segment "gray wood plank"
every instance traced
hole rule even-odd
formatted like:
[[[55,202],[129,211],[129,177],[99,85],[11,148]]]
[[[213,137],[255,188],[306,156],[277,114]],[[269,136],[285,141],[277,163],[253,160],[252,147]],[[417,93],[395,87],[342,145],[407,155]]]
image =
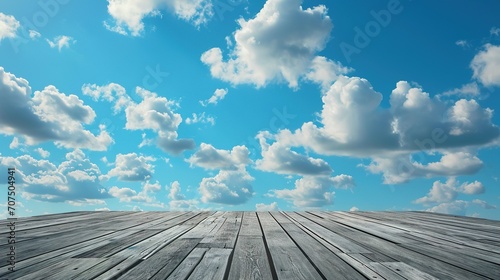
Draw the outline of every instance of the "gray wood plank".
[[[444,260],[428,256],[402,247],[388,241],[355,229],[330,220],[330,221],[320,219],[316,216],[306,213],[300,213],[300,214],[333,231],[374,251],[379,252],[392,258],[399,261],[404,262],[422,271],[424,271],[440,279],[486,279],[485,277],[456,266],[451,265]]]
[[[285,279],[289,280],[298,279],[308,280],[317,279],[322,279],[322,277],[312,264],[311,264],[307,258],[270,214],[266,212],[259,212],[258,215],[264,234],[267,245],[271,254],[272,260],[278,279]]]
[[[262,236],[246,235],[242,236],[239,236],[235,247],[228,279],[232,279],[236,280],[241,279],[251,279],[255,280],[260,279],[264,280],[269,279],[273,279],[272,273],[263,238]]]
[[[439,279],[435,277],[419,270],[402,262],[383,262],[385,263],[380,263],[383,265],[407,279],[412,280],[435,280]]]
[[[242,223],[240,231],[239,236],[262,236],[262,233],[260,225],[257,216],[255,212],[244,212]]]
[[[191,252],[177,267],[169,276],[166,280],[174,280],[187,279],[192,273],[196,267],[201,261],[206,253],[209,249],[207,248],[194,248]]]
[[[232,250],[233,249],[215,248],[210,248],[205,254],[200,262],[196,267],[188,279],[193,280],[203,280],[207,279],[216,280],[223,280],[225,275],[228,263]]]
[[[197,245],[201,239],[176,239],[167,246],[161,249],[157,252],[141,262],[125,273],[117,279],[166,279],[168,276]]]
[[[273,212],[272,215],[297,245],[308,257],[311,262],[320,270],[322,274],[329,279],[366,279],[351,266],[325,247],[315,239],[303,231],[282,214],[278,212]]]

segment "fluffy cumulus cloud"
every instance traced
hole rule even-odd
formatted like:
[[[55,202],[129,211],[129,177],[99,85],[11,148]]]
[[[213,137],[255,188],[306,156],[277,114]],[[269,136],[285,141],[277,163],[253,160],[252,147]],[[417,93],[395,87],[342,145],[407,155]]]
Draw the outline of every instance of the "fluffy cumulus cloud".
[[[206,169],[210,169],[237,170],[241,166],[250,163],[249,154],[249,149],[245,146],[236,146],[231,149],[233,150],[227,150],[217,149],[210,144],[202,143],[198,151],[191,156],[187,161],[189,162],[191,166],[198,166]]]
[[[121,187],[113,186],[108,190],[108,194],[113,197],[118,198],[120,202],[133,203],[139,203],[147,206],[161,208],[165,208],[164,203],[158,201],[155,195],[157,193],[161,190],[161,186],[158,182],[152,183],[148,181],[143,183],[141,189],[139,192],[134,189],[126,187]],[[139,207],[138,205],[134,205],[134,207]]]
[[[82,87],[82,92],[83,94],[91,97],[94,101],[101,99],[113,103],[113,109],[115,114],[123,110],[127,107],[133,104],[132,100],[129,95],[127,95],[124,87],[118,84],[114,83],[110,83],[110,84],[99,86],[95,84],[84,84]]]
[[[201,55],[202,62],[209,66],[212,76],[235,85],[240,84],[252,84],[258,87],[264,86],[271,81],[284,81],[291,87],[296,88],[300,78],[307,74],[309,79],[323,84],[331,81],[338,72],[343,73],[347,70],[338,64],[323,58],[317,58],[316,54],[324,48],[329,38],[333,25],[327,13],[326,7],[322,5],[303,9],[301,0],[268,0],[260,11],[254,18],[247,20],[242,19],[238,21],[240,28],[234,32],[234,42],[229,58],[224,59],[221,48],[212,48]],[[327,68],[320,71],[319,68]]]
[[[267,204],[261,203],[256,204],[256,211],[279,211],[278,204],[277,202],[272,202],[271,204]]]
[[[474,72],[473,77],[479,81],[486,86],[500,86],[500,46],[490,44],[486,44],[480,52],[475,56],[470,65]]]
[[[253,189],[251,184],[254,179],[246,170],[244,167],[237,170],[220,170],[216,176],[207,178],[203,178],[200,184],[199,191],[202,195],[201,200],[205,203],[209,202],[223,204],[235,205],[244,203],[253,196]]]
[[[410,83],[404,81],[398,82],[389,99],[390,108],[386,108],[381,105],[383,96],[373,88],[365,78],[340,76],[323,96],[323,106],[318,124],[308,121],[295,131],[284,129],[271,136],[275,141],[271,147],[276,146],[281,148],[302,147],[323,155],[352,156],[363,158],[370,158],[374,161],[365,168],[374,173],[383,173],[386,183],[401,183],[416,177],[451,176],[476,173],[482,166],[482,162],[474,154],[474,149],[495,144],[499,139],[500,129],[492,123],[493,110],[481,107],[475,99],[462,99],[448,103],[430,95],[418,87],[412,87]],[[422,164],[427,160],[427,153],[441,154],[441,161]]]
[[[126,129],[133,130],[139,130],[150,129],[158,133],[157,145],[165,151],[174,154],[180,154],[185,150],[194,149],[194,140],[190,139],[178,139],[177,129],[182,120],[181,115],[172,110],[178,105],[164,97],[159,97],[154,93],[137,87],[136,93],[144,99],[141,103],[128,106],[125,111],[127,120],[126,125]]]
[[[64,35],[60,35],[62,36],[57,36],[52,40],[47,39],[46,38],[47,42],[51,48],[56,48],[60,51],[64,48],[69,48],[71,44],[77,43],[76,42],[76,40],[75,40],[71,37]]]
[[[174,181],[170,186],[168,197],[170,200],[169,204],[170,210],[181,210],[185,211],[190,210],[196,210],[198,209],[197,205],[199,204],[198,200],[192,199],[186,199],[185,195],[183,193],[182,195],[182,190],[179,182],[178,181]]]
[[[197,26],[206,23],[213,15],[213,6],[211,0],[108,0],[108,12],[113,18],[113,23],[104,22],[105,27],[109,30],[125,35],[129,34],[133,36],[139,36],[144,30],[144,25],[143,18],[160,15],[160,10],[166,9],[173,12],[181,19],[191,22]]]
[[[76,95],[66,95],[53,86],[48,86],[41,91],[36,91],[32,96],[32,91],[27,80],[17,77],[0,67],[0,92],[4,101],[0,103],[0,133],[8,135],[19,135],[24,137],[26,144],[31,145],[46,141],[54,141],[57,146],[68,148],[82,148],[94,150],[106,150],[113,140],[101,124],[100,128],[100,135],[95,135],[84,129],[84,125],[92,124],[96,115],[92,108],[84,104],[82,100]],[[17,118],[11,118],[14,114]]]
[[[52,202],[68,202],[75,205],[92,204],[104,204],[102,200],[110,197],[107,193],[105,189],[100,183],[101,172],[98,166],[90,161],[81,150],[77,149],[66,154],[65,160],[58,166],[47,160],[38,160],[29,155],[25,155],[17,157],[0,157],[0,165],[5,168],[14,167],[17,169],[17,174],[16,181],[21,190],[24,198]],[[2,178],[5,183],[7,178]]]
[[[422,177],[431,178],[429,177],[444,176],[470,175],[478,172],[483,166],[483,162],[476,156],[466,152],[444,153],[439,161],[423,164],[419,161],[425,161],[428,155],[423,152],[411,156],[405,153],[403,156],[374,157],[369,165],[364,167],[369,171],[375,174],[383,173],[384,183],[391,184],[405,183],[415,178]]]
[[[160,97],[155,93],[139,87],[136,88],[136,94],[141,98],[140,102],[136,102],[128,95],[123,87],[117,84],[112,83],[104,86],[90,85],[84,85],[82,89],[83,93],[91,97],[95,100],[104,100],[114,104],[113,108],[116,114],[124,109],[126,116],[126,124],[125,128],[129,130],[151,130],[157,133],[158,136],[155,142],[150,139],[143,139],[141,146],[148,145],[156,142],[157,146],[166,152],[177,155],[186,150],[195,149],[195,144],[193,139],[178,139],[178,135],[177,130],[182,121],[182,116],[174,111],[179,105],[175,102],[164,97]]]
[[[279,174],[296,175],[328,175],[333,172],[328,163],[321,159],[317,159],[303,155],[289,149],[291,148],[282,145],[278,142],[272,145],[268,144],[266,138],[272,136],[268,133],[260,133],[257,137],[259,140],[261,147],[261,151],[262,159],[256,160],[256,167],[259,169],[270,172],[274,172]]]
[[[0,13],[0,41],[1,41],[6,38],[14,38],[16,35],[17,30],[20,26],[20,22],[16,20],[14,16],[3,14],[5,13]]]
[[[471,205],[475,204],[487,209],[494,209],[492,206],[483,201],[476,199],[471,202],[456,199],[459,194],[475,195],[484,193],[485,189],[482,183],[478,181],[470,182],[465,182],[461,184],[454,177],[450,177],[446,182],[436,181],[433,184],[427,195],[415,200],[414,203],[422,204],[426,206],[432,206],[428,211],[441,213],[465,215],[466,211]]]
[[[217,149],[209,144],[202,143],[198,151],[186,160],[193,166],[198,166],[208,170],[219,170],[218,174],[212,177],[203,178],[198,189],[199,192],[202,196],[201,200],[206,203],[208,202],[233,205],[243,204],[254,195],[252,184],[254,178],[246,171],[246,166],[251,163],[249,156],[249,149],[245,146],[236,146],[229,150]]]
[[[352,177],[347,175],[342,174],[334,177],[324,176],[305,176],[295,181],[295,188],[293,189],[272,190],[271,195],[275,197],[291,201],[297,208],[311,208],[322,207],[328,205],[332,205],[334,202],[335,193],[332,189],[337,188],[345,189],[354,187],[354,181]]]
[[[107,176],[116,177],[120,180],[125,181],[145,181],[150,179],[154,172],[154,166],[149,163],[156,160],[155,158],[147,156],[138,155],[135,153],[130,153],[128,154],[118,154],[114,163],[115,167],[108,172]]]

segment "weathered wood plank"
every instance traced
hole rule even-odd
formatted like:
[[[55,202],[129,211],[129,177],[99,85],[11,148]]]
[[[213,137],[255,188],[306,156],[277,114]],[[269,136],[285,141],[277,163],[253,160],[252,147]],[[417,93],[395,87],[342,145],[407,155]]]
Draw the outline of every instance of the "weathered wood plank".
[[[194,248],[191,252],[177,267],[168,277],[167,280],[172,280],[187,279],[201,261],[206,253],[209,249],[207,248]]]
[[[272,215],[302,251],[306,254],[308,258],[321,272],[327,279],[365,279],[361,274],[320,243],[299,228],[281,213],[273,212]]]
[[[307,258],[270,214],[266,212],[259,212],[258,215],[264,234],[266,242],[269,248],[276,273],[278,279],[301,279],[305,280],[322,279],[322,277]]]
[[[188,279],[193,280],[202,280],[206,279],[219,280],[223,280],[231,253],[233,249],[215,248],[210,248],[204,255],[202,259],[188,278]]]
[[[143,261],[138,265],[129,270],[117,279],[157,279],[155,280],[166,279],[168,276],[197,245],[201,239],[176,239],[167,246],[161,249]]]
[[[242,236],[239,236],[235,247],[228,279],[251,279],[256,280],[260,279],[264,280],[273,278],[272,273],[263,238],[262,236],[246,235]]]

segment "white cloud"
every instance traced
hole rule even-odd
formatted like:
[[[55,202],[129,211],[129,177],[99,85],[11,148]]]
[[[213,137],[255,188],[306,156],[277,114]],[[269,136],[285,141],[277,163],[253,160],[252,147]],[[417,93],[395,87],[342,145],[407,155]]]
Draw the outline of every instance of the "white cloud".
[[[478,205],[483,208],[486,209],[490,210],[495,209],[497,209],[498,208],[494,205],[492,205],[488,203],[485,201],[477,199],[475,199],[471,202],[474,204]]]
[[[23,136],[26,144],[33,145],[47,141],[54,141],[56,145],[68,148],[82,148],[101,151],[106,150],[113,140],[101,124],[100,129],[100,135],[94,135],[89,131],[84,129],[83,126],[92,123],[95,117],[95,113],[92,108],[86,105],[75,95],[67,95],[58,91],[55,86],[47,86],[44,90],[35,92],[33,97],[28,81],[5,71],[0,66],[0,91],[4,101],[0,103],[0,133],[8,135],[18,134]],[[18,116],[12,119],[14,115]]]
[[[287,200],[292,201],[295,206],[301,208],[320,207],[333,204],[335,193],[331,188],[340,188],[344,189],[354,187],[354,181],[352,177],[343,174],[335,177],[323,176],[305,176],[302,178],[295,181],[295,188],[293,189],[272,190],[270,195]]]
[[[500,36],[500,28],[496,27],[492,27],[490,30],[490,33],[491,35]]]
[[[258,14],[254,18],[247,21],[241,18],[238,22],[241,28],[234,32],[234,38],[235,44],[228,59],[224,60],[221,48],[212,48],[201,55],[201,61],[209,66],[212,76],[235,85],[240,84],[253,84],[257,87],[261,87],[274,80],[287,82],[289,86],[294,88],[298,87],[298,80],[306,74],[312,66],[315,54],[324,49],[333,26],[327,12],[326,7],[322,5],[311,8],[303,9],[301,0],[268,0]],[[310,74],[319,80],[319,74]]]
[[[96,208],[95,211],[110,211],[110,209],[106,207],[102,207],[104,208]]]
[[[10,15],[7,15],[3,13],[0,13],[0,41],[3,39],[8,38],[12,38],[16,37],[16,33],[18,28],[20,27],[20,23],[16,20],[14,16]]]
[[[50,156],[50,152],[47,151],[42,148],[38,148],[34,150],[40,154],[42,158],[48,158]]]
[[[39,38],[40,36],[41,38],[41,34],[38,32],[34,30],[29,30],[29,37],[34,40],[35,39]]]
[[[21,145],[23,145],[18,141],[20,140],[16,137],[15,136],[9,146],[10,149],[16,149]]]
[[[500,86],[500,46],[496,46],[491,44],[486,44],[483,48],[473,59],[470,65],[474,72],[473,77],[479,81],[486,86]]]
[[[465,201],[461,200],[456,201],[443,203],[428,209],[427,210],[427,211],[432,212],[455,215],[460,215],[465,216],[466,214],[467,208],[469,205],[469,203]]]
[[[129,105],[125,110],[127,120],[126,125],[126,129],[133,130],[141,130],[150,129],[158,133],[157,145],[165,151],[174,154],[179,154],[186,150],[194,149],[195,145],[193,139],[177,139],[178,136],[177,131],[179,125],[182,121],[181,115],[173,111],[173,107],[179,106],[175,102],[171,101],[164,97],[159,97],[154,93],[138,87],[136,90],[137,94],[143,99],[141,103]]]
[[[47,43],[49,44],[51,48],[57,48],[60,52],[62,49],[63,48],[69,48],[71,44],[75,44],[77,42],[73,38],[68,36],[63,35],[61,36],[57,36],[52,40],[46,39]],[[30,35],[31,37],[31,32]]]
[[[244,167],[237,170],[220,170],[216,176],[207,178],[203,178],[198,189],[202,196],[201,200],[205,203],[209,202],[214,203],[234,205],[242,204],[244,203],[253,196],[253,189],[251,183],[254,179],[246,170]]]
[[[193,199],[189,200],[186,199],[185,195],[182,194],[182,192],[179,181],[175,181],[171,183],[168,198],[172,200],[169,203],[170,210],[174,210],[189,211],[198,210],[197,204],[198,205],[199,204],[198,200]]]
[[[475,82],[470,82],[472,83],[464,84],[462,87],[453,89],[445,92],[441,95],[447,96],[451,96],[455,95],[462,96],[468,96],[472,97],[477,96],[480,94],[480,90],[478,84]]]
[[[217,149],[211,145],[205,143],[201,143],[199,150],[188,159],[187,160],[191,166],[198,166],[207,169],[235,170],[242,166],[250,163],[249,154],[249,149],[245,146],[236,146],[231,149],[233,150],[225,150]]]
[[[462,48],[466,48],[470,46],[470,44],[465,40],[459,40],[455,42],[456,45],[462,47]]]
[[[108,13],[114,18],[114,24],[109,24],[108,22],[104,22],[105,27],[109,30],[119,33],[123,35],[129,34],[133,36],[138,36],[143,32],[144,28],[143,18],[160,15],[160,9],[167,9],[172,11],[181,19],[191,22],[197,26],[206,23],[213,15],[212,0],[108,0]]]
[[[455,178],[450,178],[444,184],[439,181],[435,181],[432,187],[427,196],[415,200],[415,203],[427,204],[432,203],[436,203],[451,202],[456,198],[457,194],[456,186],[456,182]]]
[[[227,88],[225,89],[216,89],[214,93],[208,100],[204,101],[200,101],[200,103],[202,106],[206,106],[209,104],[217,105],[219,101],[223,100],[227,94],[228,93],[228,89]]]
[[[463,193],[465,194],[472,195],[481,194],[485,192],[485,191],[484,187],[482,183],[478,181],[475,181],[471,183],[465,183],[460,186],[458,190],[458,191]]]
[[[147,156],[138,155],[135,153],[130,153],[128,154],[117,154],[115,162],[115,167],[109,171],[107,175],[112,177],[116,177],[123,181],[145,181],[150,179],[154,172],[154,166],[148,162],[150,162],[157,160],[155,158]]]
[[[319,125],[312,122],[307,122],[293,132],[287,129],[280,130],[276,134],[265,137],[275,140],[274,145],[284,149],[298,147],[323,155],[347,156],[373,159],[367,169],[373,173],[384,173],[385,183],[401,183],[417,177],[452,176],[477,172],[482,166],[482,161],[472,154],[479,148],[498,144],[500,129],[492,123],[493,110],[481,107],[474,99],[469,100],[461,99],[452,103],[448,103],[436,97],[432,98],[420,88],[414,88],[407,82],[398,82],[390,97],[390,109],[381,106],[382,94],[375,91],[367,80],[355,77],[350,78],[341,76],[322,97],[324,105],[320,115]],[[426,153],[442,155],[440,162],[426,164]]]
[[[168,197],[172,200],[184,200],[185,198],[185,197],[181,192],[180,184],[178,181],[174,181],[170,186],[170,189]]]
[[[89,204],[91,201],[109,198],[99,180],[101,172],[98,166],[90,161],[81,150],[77,149],[66,154],[66,160],[57,166],[47,160],[38,160],[28,155],[24,155],[16,158],[10,157],[0,157],[0,166],[9,167],[16,167],[17,171],[16,183],[21,190],[24,198],[52,202],[65,202]],[[5,179],[3,182],[8,181],[0,174],[0,179]]]
[[[470,195],[482,194],[485,191],[482,183],[478,181],[475,181],[471,183],[465,182],[460,185],[459,184],[455,177],[451,177],[444,183],[439,181],[435,181],[431,189],[427,195],[414,201],[416,203],[428,205],[434,203],[445,203],[452,202],[456,198],[459,193]]]
[[[277,202],[273,202],[270,204],[259,203],[255,205],[256,209],[256,211],[262,212],[265,211],[279,211],[278,204]]]
[[[419,153],[413,159],[408,153],[400,156],[378,157],[374,157],[369,165],[364,167],[369,171],[375,174],[382,173],[384,178],[384,183],[389,184],[397,184],[407,182],[415,178],[424,177],[429,178],[439,176],[448,176],[467,175],[476,173],[483,167],[483,163],[478,157],[466,152],[458,152],[454,153],[447,153],[443,154],[440,160],[436,162],[432,162],[425,164],[420,164],[417,160],[421,161],[425,160],[425,153]]]
[[[321,85],[324,91],[328,90],[333,83],[337,80],[340,75],[346,74],[352,71],[353,69],[346,67],[342,66],[339,62],[332,61],[325,57],[321,56],[316,56],[312,61],[311,67],[309,71],[306,75],[306,78],[311,81]]]
[[[121,188],[116,186],[111,187],[108,192],[111,196],[119,199],[120,202],[135,203],[140,203],[147,206],[161,208],[165,208],[165,205],[157,200],[154,194],[161,190],[161,187],[158,182],[152,184],[148,182],[144,182],[140,193],[133,189],[126,187]],[[134,206],[139,207],[138,204]]]
[[[208,123],[212,125],[212,126],[215,125],[215,119],[211,116],[206,116],[204,111],[200,114],[193,113],[192,116],[192,118],[187,117],[185,121],[188,125],[192,124],[201,123]]]
[[[94,101],[101,100],[105,100],[109,102],[113,103],[113,109],[115,114],[121,111],[129,106],[133,104],[133,102],[130,97],[126,93],[125,88],[118,84],[114,83],[111,83],[103,86],[99,86],[95,84],[83,84],[82,89],[83,94],[92,97]]]
[[[262,159],[256,160],[256,167],[261,170],[281,174],[296,175],[294,174],[303,175],[328,175],[332,173],[332,170],[328,163],[323,160],[301,155],[287,147],[282,145],[278,142],[273,143],[273,145],[269,145],[265,137],[272,135],[261,133],[257,136],[261,146],[261,151]]]
[[[354,206],[352,207],[351,207],[349,211],[352,212],[360,211],[358,210],[360,209]]]

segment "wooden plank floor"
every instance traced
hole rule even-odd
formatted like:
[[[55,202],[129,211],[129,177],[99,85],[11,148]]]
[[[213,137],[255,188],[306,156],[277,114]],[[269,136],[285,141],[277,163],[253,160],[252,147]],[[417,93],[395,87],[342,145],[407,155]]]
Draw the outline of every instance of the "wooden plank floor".
[[[214,279],[392,279],[500,279],[500,221],[418,212],[314,212],[77,212],[21,218],[16,221],[16,257],[15,272],[10,272],[6,257],[10,246],[7,242],[9,231],[6,220],[0,220],[0,249],[0,279]]]

